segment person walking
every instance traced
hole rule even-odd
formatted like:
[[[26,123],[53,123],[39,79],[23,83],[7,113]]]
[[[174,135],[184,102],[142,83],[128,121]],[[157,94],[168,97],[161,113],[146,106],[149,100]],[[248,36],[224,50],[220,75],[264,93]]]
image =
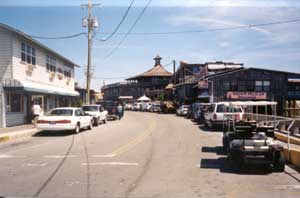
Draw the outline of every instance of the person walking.
[[[121,104],[120,102],[117,107],[117,112],[119,120],[122,118],[124,114],[124,110],[122,105]]]
[[[32,109],[33,119],[33,123],[36,124],[38,118],[41,114],[42,110],[39,104],[37,103],[33,103]]]

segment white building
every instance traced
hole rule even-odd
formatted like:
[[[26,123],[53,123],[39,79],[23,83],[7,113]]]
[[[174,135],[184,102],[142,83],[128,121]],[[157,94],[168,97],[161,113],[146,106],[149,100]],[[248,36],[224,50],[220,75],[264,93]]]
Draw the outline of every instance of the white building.
[[[45,113],[52,108],[60,106],[70,106],[73,98],[79,95],[74,89],[74,69],[77,65],[70,60],[66,58],[54,51],[22,32],[6,25],[0,23],[0,109],[0,128],[3,127],[13,126],[31,122],[32,116],[31,108],[33,103],[39,103]]]

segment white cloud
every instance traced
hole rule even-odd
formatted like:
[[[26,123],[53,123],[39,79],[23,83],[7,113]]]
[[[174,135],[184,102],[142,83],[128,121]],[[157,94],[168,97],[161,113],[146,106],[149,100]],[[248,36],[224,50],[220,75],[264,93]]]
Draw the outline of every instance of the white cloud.
[[[189,24],[191,24],[194,26],[199,26],[209,30],[210,29],[217,28],[236,27],[248,25],[240,22],[230,20],[220,19],[217,15],[216,18],[210,18],[197,15],[183,15],[181,16],[174,16],[169,18],[168,20],[172,25],[177,26]],[[265,34],[269,34],[270,32],[262,28],[254,27],[250,29]]]

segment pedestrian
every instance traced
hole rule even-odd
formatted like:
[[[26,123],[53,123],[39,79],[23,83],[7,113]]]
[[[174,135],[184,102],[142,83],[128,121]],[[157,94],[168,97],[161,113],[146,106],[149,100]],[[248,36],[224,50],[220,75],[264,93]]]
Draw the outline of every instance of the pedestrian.
[[[32,101],[33,106],[32,107],[33,121],[34,124],[36,124],[38,118],[41,114],[42,110],[39,104],[37,103],[33,103]]]
[[[123,107],[120,102],[117,107],[117,114],[119,119],[121,119],[123,117],[124,111]]]

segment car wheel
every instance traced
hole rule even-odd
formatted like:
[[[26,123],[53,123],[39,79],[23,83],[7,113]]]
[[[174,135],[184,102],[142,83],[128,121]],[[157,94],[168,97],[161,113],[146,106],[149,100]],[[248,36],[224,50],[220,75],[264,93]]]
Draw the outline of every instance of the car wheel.
[[[91,121],[88,127],[89,130],[92,130],[93,126],[93,121]]]
[[[100,118],[98,118],[95,123],[95,126],[99,126],[100,124]]]
[[[74,131],[77,135],[80,131],[80,127],[79,123],[78,123],[75,128]]]

